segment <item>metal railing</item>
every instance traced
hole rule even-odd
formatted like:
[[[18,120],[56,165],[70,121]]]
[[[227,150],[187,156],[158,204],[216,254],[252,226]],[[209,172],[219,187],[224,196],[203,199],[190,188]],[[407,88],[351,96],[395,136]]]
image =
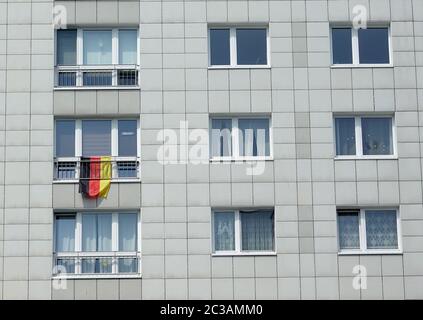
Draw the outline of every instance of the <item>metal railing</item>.
[[[64,276],[67,274],[75,275],[104,274],[135,274],[140,273],[140,252],[118,252],[115,251],[111,252],[64,252],[54,253],[54,276]]]
[[[92,167],[97,169],[102,161],[82,160],[78,157],[73,158],[56,158],[54,161],[54,179],[57,181],[69,181],[83,179],[100,179],[100,170],[94,170],[96,171],[88,170]],[[121,179],[126,180],[135,180],[140,179],[140,161],[138,157],[112,157],[111,164],[111,168],[112,180],[117,180]]]
[[[55,85],[59,88],[76,87],[139,87],[139,65],[81,65],[79,66],[57,66],[56,69]]]

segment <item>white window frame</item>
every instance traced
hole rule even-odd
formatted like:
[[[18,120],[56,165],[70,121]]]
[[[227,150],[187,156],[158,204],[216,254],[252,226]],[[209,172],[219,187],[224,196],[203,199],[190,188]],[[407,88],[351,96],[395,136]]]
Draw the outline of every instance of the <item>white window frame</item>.
[[[241,219],[241,215],[240,211],[247,210],[251,210],[251,208],[237,209],[231,209],[226,208],[222,209],[213,209],[211,219],[211,228],[212,252],[212,256],[263,256],[276,255],[276,224],[275,213],[274,208],[261,208],[257,209],[255,208],[253,209],[259,211],[272,210],[273,212],[273,250],[267,251],[242,251],[242,234]],[[216,213],[233,213],[235,216],[234,226],[235,230],[234,237],[235,235],[235,250],[231,251],[215,251],[214,217]]]
[[[80,118],[76,119],[72,118],[56,118],[54,124],[54,143],[53,147],[54,155],[54,160],[58,162],[79,162],[82,156],[82,121],[88,120],[89,121],[111,121],[111,154],[112,162],[125,161],[138,161],[138,177],[129,179],[121,178],[118,177],[117,167],[113,166],[112,181],[127,182],[136,182],[141,180],[140,171],[141,145],[140,124],[140,118],[119,118],[113,119],[103,118],[105,119],[97,118]],[[65,120],[75,121],[75,157],[56,157],[56,125],[57,121],[67,121]],[[137,157],[127,157],[118,155],[118,143],[119,139],[118,122],[121,120],[130,120],[137,121]],[[67,180],[53,180],[54,183],[61,183],[78,182],[78,179],[71,179]],[[77,164],[76,171],[76,176],[79,177],[79,169]]]
[[[224,116],[220,115],[218,116],[210,116],[209,123],[209,137],[210,135],[209,144],[210,159],[212,162],[231,161],[260,161],[273,160],[273,141],[272,118],[266,115],[246,116]],[[240,156],[239,143],[239,132],[238,121],[241,119],[268,119],[269,123],[269,156]],[[232,121],[231,134],[231,147],[232,155],[220,157],[221,156],[213,156],[212,151],[212,145],[211,141],[213,128],[212,125],[212,121],[217,119],[227,119]]]
[[[343,160],[366,159],[398,159],[397,150],[397,137],[395,121],[395,116],[391,114],[358,114],[360,115],[352,114],[335,114],[333,120],[333,129],[334,151],[334,156],[335,160]],[[362,145],[362,130],[361,119],[363,118],[390,118],[392,126],[392,138],[393,154],[389,155],[364,155]],[[355,118],[355,131],[356,153],[355,155],[337,155],[336,150],[337,141],[336,138],[336,118]]]
[[[363,254],[367,255],[378,254],[402,254],[403,250],[402,248],[401,223],[400,214],[398,208],[384,207],[385,208],[376,207],[378,208],[367,207],[365,208],[337,208],[337,221],[338,255],[346,255]],[[365,213],[367,210],[376,211],[381,211],[392,210],[396,212],[397,230],[397,238],[398,248],[388,249],[367,249],[366,226]],[[358,215],[359,221],[359,235],[360,249],[341,249],[339,239],[340,239],[339,230],[339,212],[343,213],[342,212],[343,210],[348,211],[356,211]]]
[[[271,68],[271,63],[270,61],[271,57],[270,42],[269,25],[239,25],[233,26],[229,25],[208,25],[208,61],[209,69],[262,69]],[[267,64],[263,65],[259,64],[255,65],[238,65],[237,60],[237,53],[236,30],[239,29],[266,29],[266,47],[267,51],[266,54]],[[230,65],[211,65],[211,43],[210,30],[212,29],[229,29],[230,33]]]
[[[109,89],[140,89],[140,39],[139,28],[133,27],[127,27],[125,28],[71,28],[77,31],[76,48],[76,65],[72,66],[60,66],[57,62],[57,34],[58,30],[55,30],[55,80],[55,90],[71,90],[80,89],[84,90]],[[83,37],[84,31],[112,31],[112,63],[109,65],[85,65],[83,59]],[[119,59],[119,30],[137,30],[137,63],[134,65],[130,65],[120,64]],[[83,75],[82,71],[91,71],[89,70],[101,72],[112,72],[112,86],[83,86]],[[134,70],[138,71],[138,86],[118,86],[118,70]],[[76,71],[76,86],[62,87],[58,87],[58,77],[59,71]]]
[[[75,265],[75,273],[51,275],[54,278],[136,278],[141,277],[141,216],[139,210],[128,210],[126,211],[120,211],[116,212],[112,211],[93,211],[71,212],[55,212],[54,217],[53,244],[53,267],[55,263],[56,258],[77,258]],[[108,252],[90,251],[82,251],[82,214],[100,214],[105,213],[112,214],[112,251]],[[67,214],[75,216],[75,236],[74,251],[68,252],[56,252],[56,217],[59,215],[65,215]],[[119,214],[123,213],[132,213],[137,214],[137,251],[133,251],[129,252],[119,251]],[[82,273],[81,264],[81,258],[85,257],[112,258],[112,273],[102,273],[90,274]],[[137,273],[118,273],[118,257],[133,257],[138,259],[137,267],[138,266]]]
[[[387,28],[388,30],[389,59],[389,63],[381,64],[364,64],[360,63],[359,59],[359,49],[358,30],[350,25],[332,25],[330,29],[330,44],[331,48],[330,52],[331,60],[331,67],[334,68],[380,68],[393,67],[393,52],[392,45],[391,28],[389,25],[385,25],[371,24],[373,25],[368,25],[367,29],[376,28]],[[346,28],[351,29],[352,53],[352,64],[334,64],[333,59],[333,46],[332,29],[339,29]]]

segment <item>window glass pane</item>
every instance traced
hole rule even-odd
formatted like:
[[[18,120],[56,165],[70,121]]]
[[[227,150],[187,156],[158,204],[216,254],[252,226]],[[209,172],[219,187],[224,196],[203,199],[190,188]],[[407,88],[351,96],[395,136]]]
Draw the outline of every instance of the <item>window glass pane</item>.
[[[333,64],[353,64],[352,55],[352,41],[351,28],[332,28],[332,48]]]
[[[71,120],[57,120],[56,123],[55,151],[56,157],[75,157],[75,121]]]
[[[128,252],[137,250],[137,214],[133,213],[120,213],[119,216],[119,251],[124,251]]]
[[[111,120],[82,120],[82,156],[111,156]]]
[[[358,29],[359,46],[360,64],[385,64],[389,63],[389,39],[388,28],[370,28],[366,29]]]
[[[269,119],[238,119],[239,134],[239,138],[240,156],[270,156],[270,147],[269,143],[270,139],[269,132]]]
[[[230,65],[230,29],[210,29],[210,65]]]
[[[119,135],[118,142],[119,156],[137,156],[137,120],[118,120],[118,129]]]
[[[233,212],[216,212],[214,215],[214,251],[231,251],[235,250],[235,216]]]
[[[138,267],[138,259],[136,258],[119,258],[118,267],[119,273],[137,273]]]
[[[237,65],[267,65],[267,33],[266,29],[236,29],[237,55]]]
[[[212,156],[215,157],[232,156],[232,139],[231,135],[232,129],[232,119],[213,119],[212,122],[211,149]]]
[[[57,275],[64,273],[75,273],[75,259],[73,258],[60,258],[56,259],[56,266],[57,266],[55,270]]]
[[[90,65],[112,64],[112,30],[83,30],[83,59],[85,65]]]
[[[367,249],[394,249],[398,248],[397,231],[397,216],[395,210],[366,210],[365,214],[366,224],[366,229]]]
[[[57,65],[76,65],[76,48],[77,34],[77,30],[58,30],[57,33]]]
[[[86,86],[111,86],[112,84],[112,72],[105,72],[102,71],[98,72],[83,72],[83,85]]]
[[[112,271],[112,259],[110,258],[84,258],[83,260],[82,258],[81,268],[82,273],[111,273]]]
[[[56,235],[55,244],[55,252],[70,252],[75,250],[75,215],[60,215],[56,216],[55,225],[55,231]]]
[[[355,127],[355,118],[336,118],[335,121],[336,148],[336,155],[355,155],[356,153]]]
[[[112,251],[112,214],[82,214],[82,251]]]
[[[358,212],[354,211],[352,212],[348,212],[338,213],[338,225],[339,243],[340,249],[360,249],[359,228],[359,216]]]
[[[242,251],[272,251],[274,247],[274,216],[273,211],[266,211],[254,211],[250,212],[246,211],[241,211],[241,223],[242,245]]]
[[[137,64],[137,30],[119,30],[119,64]]]
[[[362,133],[363,155],[393,155],[392,126],[392,118],[361,118],[362,128]]]

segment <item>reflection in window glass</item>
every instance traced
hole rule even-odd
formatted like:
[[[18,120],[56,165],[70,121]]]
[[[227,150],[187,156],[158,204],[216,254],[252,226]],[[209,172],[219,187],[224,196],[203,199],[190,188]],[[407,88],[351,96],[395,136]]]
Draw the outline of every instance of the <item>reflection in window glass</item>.
[[[68,29],[70,30],[57,30],[57,51],[56,53],[57,57],[57,65],[76,65],[76,52],[77,34],[77,30]]]
[[[230,29],[210,29],[210,65],[231,65],[230,58]]]
[[[355,118],[336,118],[335,121],[336,148],[336,155],[355,155],[356,153],[355,127]]]
[[[254,29],[250,28],[246,29],[236,29],[237,55],[237,65],[267,65],[267,30],[263,28],[256,28]]]
[[[84,41],[83,50],[83,58],[84,64],[89,65],[93,65],[112,64],[112,30],[83,30],[83,43]]]
[[[352,55],[352,41],[351,28],[332,28],[332,48],[333,64],[353,64]]]
[[[75,120],[57,120],[56,123],[55,149],[56,157],[71,157],[75,156]]]
[[[386,64],[390,63],[389,58],[389,39],[388,28],[369,28],[367,29],[359,29],[358,32],[360,64]]]
[[[389,155],[393,154],[392,127],[392,118],[361,118],[362,128],[362,135],[363,155]]]

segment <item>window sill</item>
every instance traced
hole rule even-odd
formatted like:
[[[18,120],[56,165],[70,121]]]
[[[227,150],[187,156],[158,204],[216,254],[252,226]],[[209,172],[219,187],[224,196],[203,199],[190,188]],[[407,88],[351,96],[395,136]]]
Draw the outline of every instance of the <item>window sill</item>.
[[[99,86],[82,86],[78,87],[74,86],[75,87],[54,87],[54,91],[71,91],[90,90],[139,90],[142,88],[139,86],[105,86],[107,87]]]
[[[235,66],[208,66],[208,69],[211,70],[220,70],[237,69],[271,69],[271,66],[269,65],[237,65]]]
[[[335,155],[334,160],[398,160],[398,156],[396,155],[387,155],[385,156],[336,156]]]
[[[352,69],[359,68],[392,68],[395,66],[392,64],[332,64],[331,67],[333,69],[345,69],[354,68]]]
[[[141,181],[141,179],[113,179],[112,178],[111,183],[140,183]],[[53,180],[53,184],[74,184],[79,183],[79,180],[77,179],[73,179],[75,180]]]
[[[341,256],[364,255],[401,255],[403,254],[402,250],[382,250],[362,251],[356,251],[350,250],[352,251],[342,251],[338,252],[338,255]]]
[[[271,251],[273,252],[228,252],[216,253],[212,253],[212,257],[227,257],[246,256],[276,256],[277,254],[278,253]]]
[[[59,276],[52,276],[51,279],[54,280],[61,280],[65,279],[69,280],[88,279],[140,279],[142,278],[141,274],[65,274],[67,275]]]

